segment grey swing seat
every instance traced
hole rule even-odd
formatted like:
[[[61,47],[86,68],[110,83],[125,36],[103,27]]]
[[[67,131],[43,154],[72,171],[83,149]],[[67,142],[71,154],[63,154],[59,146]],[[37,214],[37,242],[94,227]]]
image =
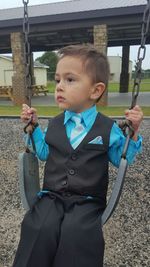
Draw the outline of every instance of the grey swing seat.
[[[35,153],[30,151],[31,152],[25,152],[19,154],[19,182],[21,199],[23,207],[27,210],[30,209],[34,202],[36,198],[37,193],[40,192],[39,170],[39,164],[38,159]]]
[[[34,130],[31,130],[27,131],[27,129],[30,125],[31,124],[32,126],[32,116],[28,123],[24,128],[24,131],[27,135],[26,146],[25,151],[21,153],[19,153],[19,174],[18,172],[19,180],[19,185],[21,201],[24,209],[28,210],[33,206],[37,199],[37,197],[41,197],[43,193],[44,192],[45,193],[49,191],[45,190],[41,190],[40,186],[39,169],[39,162],[38,158],[36,154],[36,149],[32,134]],[[30,149],[28,146],[29,142],[30,144]],[[38,122],[37,124],[36,126],[38,126]],[[35,129],[35,125],[34,128]]]
[[[32,125],[32,115],[31,117],[27,124],[24,128],[24,133],[27,134],[25,149],[25,151],[19,154],[19,183],[21,199],[23,207],[27,210],[31,208],[35,202],[37,193],[40,192],[40,188],[39,169],[39,162],[36,153],[36,149],[32,134],[35,127],[31,129],[30,125]],[[29,142],[31,144],[29,149],[28,145],[29,144]],[[38,125],[39,124],[35,125],[38,126]]]

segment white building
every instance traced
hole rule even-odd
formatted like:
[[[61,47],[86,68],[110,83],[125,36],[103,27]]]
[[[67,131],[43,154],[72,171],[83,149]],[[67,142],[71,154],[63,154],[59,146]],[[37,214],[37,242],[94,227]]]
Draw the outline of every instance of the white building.
[[[0,86],[12,86],[13,66],[12,57],[8,56],[0,55]],[[47,86],[47,70],[49,67],[36,61],[34,63],[34,71],[35,83],[36,85],[40,85]]]
[[[13,67],[12,58],[13,57],[8,56],[0,55],[0,86],[12,86]],[[119,56],[108,56],[108,60],[110,65],[110,81],[115,82],[120,82],[121,66],[122,62],[122,58]],[[35,83],[36,85],[40,85],[47,86],[47,72],[48,66],[47,66],[36,61],[34,63],[34,71]],[[132,70],[132,61],[129,61],[129,68],[130,78],[131,80]]]
[[[108,60],[110,65],[110,81],[113,82],[118,82],[116,83],[120,82],[121,67],[122,63],[122,57],[118,56],[108,56]],[[132,61],[129,61],[129,79],[131,79],[132,75]]]

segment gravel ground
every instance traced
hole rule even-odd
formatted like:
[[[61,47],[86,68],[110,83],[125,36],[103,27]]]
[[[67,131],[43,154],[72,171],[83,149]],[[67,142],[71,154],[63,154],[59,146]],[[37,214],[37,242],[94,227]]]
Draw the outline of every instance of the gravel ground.
[[[118,206],[113,216],[104,227],[104,232],[106,244],[105,251],[105,267],[141,267],[150,266],[150,263],[148,258],[150,254],[150,247],[148,243],[148,222],[149,186],[148,182],[150,161],[149,156],[150,137],[149,133],[150,127],[150,120],[144,120],[141,129],[141,133],[144,137],[143,148],[143,153],[137,156],[136,163],[132,166],[129,167],[127,174],[123,192]],[[10,267],[12,263],[18,243],[20,231],[20,224],[25,212],[21,206],[18,185],[18,153],[24,150],[24,146],[22,140],[22,125],[19,119],[0,119],[0,127],[1,131],[0,140],[0,202],[1,209],[0,224],[0,267]],[[111,165],[110,170],[110,188],[112,184],[112,181],[116,174],[116,170]],[[44,128],[47,124],[47,120],[41,119],[41,123]],[[41,165],[41,174],[43,171],[43,165]]]

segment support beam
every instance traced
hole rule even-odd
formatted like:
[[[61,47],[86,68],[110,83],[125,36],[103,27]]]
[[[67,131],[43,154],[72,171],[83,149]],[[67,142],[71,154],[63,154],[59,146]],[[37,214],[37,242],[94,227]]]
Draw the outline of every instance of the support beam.
[[[120,93],[126,93],[128,92],[129,82],[129,58],[130,46],[123,46],[122,51],[122,65],[120,79]]]
[[[107,54],[107,48],[108,38],[107,29],[107,25],[95,25],[94,28],[94,45],[96,48],[97,49],[101,52],[105,54]],[[108,101],[108,90],[106,89],[102,97],[98,103],[98,105],[105,106],[107,105]]]
[[[23,34],[19,32],[13,32],[15,33],[11,33],[11,44],[13,59],[13,66],[14,74],[12,78],[13,96],[14,104],[19,105],[23,104],[24,103],[29,104],[28,95],[28,93],[26,87],[25,65],[24,58],[24,43]]]
[[[30,56],[30,68],[31,82],[31,86],[35,86],[35,82],[34,69],[34,64],[33,53],[31,53]]]

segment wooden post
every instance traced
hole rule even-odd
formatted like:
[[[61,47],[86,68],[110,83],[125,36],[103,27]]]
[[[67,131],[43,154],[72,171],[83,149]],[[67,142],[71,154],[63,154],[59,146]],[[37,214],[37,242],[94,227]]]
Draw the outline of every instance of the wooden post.
[[[129,82],[129,57],[130,47],[128,46],[123,46],[122,55],[122,67],[120,77],[120,93],[126,93],[128,92]]]
[[[108,40],[107,31],[107,25],[95,25],[94,28],[94,45],[96,48],[97,49],[101,52],[105,54],[107,54],[107,44]],[[108,102],[108,90],[106,89],[103,95],[100,100],[97,104],[97,105],[106,106]]]
[[[13,32],[15,33],[11,33],[11,45],[13,57],[13,66],[14,74],[12,78],[13,96],[13,98],[14,104],[19,105],[23,104],[24,103],[29,104],[28,95],[28,93],[26,89],[26,82],[25,77],[26,79],[25,71],[24,52],[23,34],[20,32]]]

